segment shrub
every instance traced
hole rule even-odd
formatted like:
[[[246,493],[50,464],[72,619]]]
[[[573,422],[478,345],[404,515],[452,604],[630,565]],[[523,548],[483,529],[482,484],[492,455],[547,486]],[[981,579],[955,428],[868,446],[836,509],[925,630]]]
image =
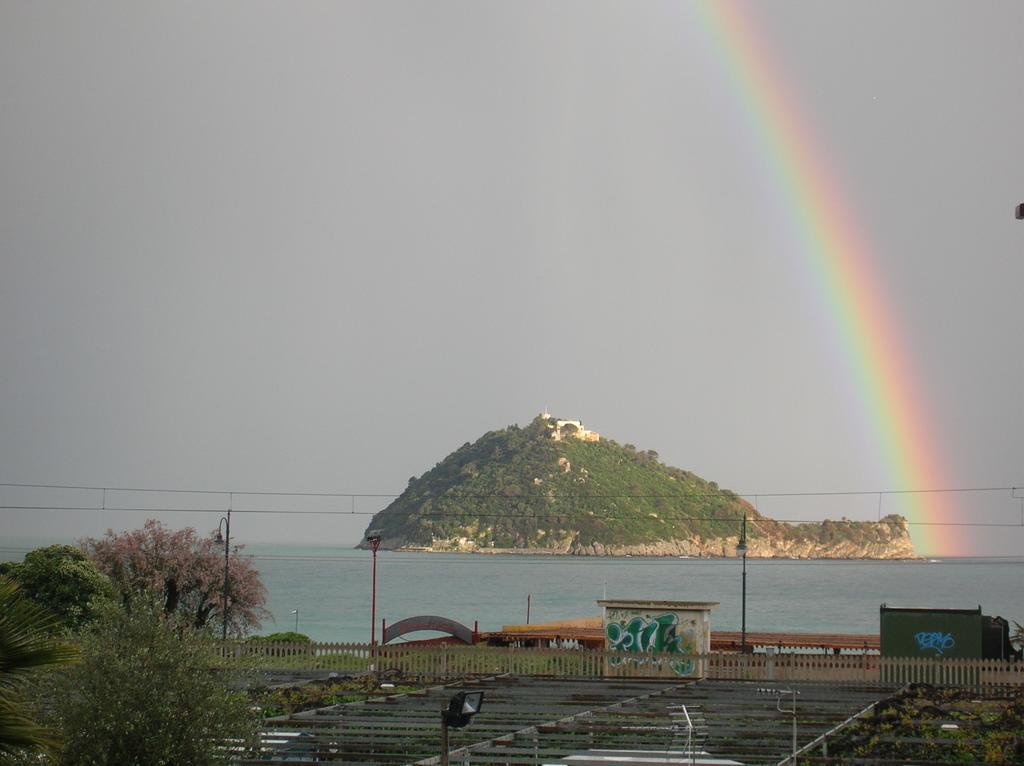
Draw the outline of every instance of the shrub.
[[[168,766],[182,764],[204,766],[230,762],[231,751],[254,742],[259,721],[251,710],[246,693],[235,690],[232,677],[212,670],[218,660],[214,639],[184,622],[164,615],[156,599],[135,599],[124,609],[116,606],[106,607],[82,637],[83,662],[56,680],[54,715],[65,742],[59,763],[77,766]]]
[[[285,631],[281,632],[277,632],[264,636],[254,636],[248,639],[252,641],[269,642],[309,643],[311,641],[310,637],[304,634],[293,631]]]

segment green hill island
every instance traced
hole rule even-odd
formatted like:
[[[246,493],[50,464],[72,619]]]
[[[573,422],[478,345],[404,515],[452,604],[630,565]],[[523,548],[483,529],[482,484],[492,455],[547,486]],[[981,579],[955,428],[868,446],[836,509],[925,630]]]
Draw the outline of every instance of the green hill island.
[[[523,428],[516,425],[487,433],[474,442],[464,444],[419,478],[413,477],[402,494],[373,518],[367,529],[380,535],[382,548],[397,550],[528,554],[735,557],[743,516],[747,517],[748,557],[768,558],[917,559],[904,517],[890,515],[877,522],[831,521],[794,524],[778,522],[758,513],[748,501],[690,472],[661,463],[656,452],[616,442],[584,428],[580,421],[564,420],[543,413]]]

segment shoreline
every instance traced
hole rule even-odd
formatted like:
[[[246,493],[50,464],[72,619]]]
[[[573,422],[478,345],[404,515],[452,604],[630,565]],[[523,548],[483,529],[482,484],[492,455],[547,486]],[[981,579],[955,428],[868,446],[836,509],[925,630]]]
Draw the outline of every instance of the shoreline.
[[[382,546],[381,550],[397,553],[458,554],[467,554],[489,556],[525,556],[588,559],[630,558],[654,560],[674,559],[689,560],[709,560],[722,561],[742,558],[735,555],[691,555],[668,553],[577,553],[547,549],[490,548],[486,549],[439,549],[416,546],[402,546],[394,548],[386,548]],[[748,552],[746,559],[761,561],[853,561],[876,562],[929,562],[928,557],[918,555],[912,556],[795,556],[752,554]],[[367,546],[359,545],[354,546],[354,550],[368,550]]]

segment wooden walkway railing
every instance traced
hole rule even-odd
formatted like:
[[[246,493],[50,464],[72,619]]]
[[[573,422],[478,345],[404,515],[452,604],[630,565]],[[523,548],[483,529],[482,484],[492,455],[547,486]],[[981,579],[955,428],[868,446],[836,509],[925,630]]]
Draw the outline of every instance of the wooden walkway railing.
[[[406,676],[441,678],[504,674],[585,678],[614,677],[651,678],[705,677],[715,679],[763,681],[802,681],[832,683],[924,683],[953,686],[987,686],[1024,685],[1024,661],[889,658],[876,655],[766,654],[713,653],[696,655],[619,653],[600,650],[552,649],[437,645],[433,646],[390,645],[373,647],[368,644],[330,643],[227,642],[223,647],[224,658],[249,658],[265,668],[348,672],[391,671]]]

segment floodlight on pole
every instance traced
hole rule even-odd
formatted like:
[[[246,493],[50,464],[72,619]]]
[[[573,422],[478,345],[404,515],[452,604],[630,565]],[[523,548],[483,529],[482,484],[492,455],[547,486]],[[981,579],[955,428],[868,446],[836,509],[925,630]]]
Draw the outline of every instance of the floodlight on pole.
[[[463,691],[458,693],[451,698],[447,707],[441,710],[441,751],[440,766],[449,766],[449,748],[448,727],[458,728],[465,727],[482,708],[484,692],[480,691],[467,692]]]

